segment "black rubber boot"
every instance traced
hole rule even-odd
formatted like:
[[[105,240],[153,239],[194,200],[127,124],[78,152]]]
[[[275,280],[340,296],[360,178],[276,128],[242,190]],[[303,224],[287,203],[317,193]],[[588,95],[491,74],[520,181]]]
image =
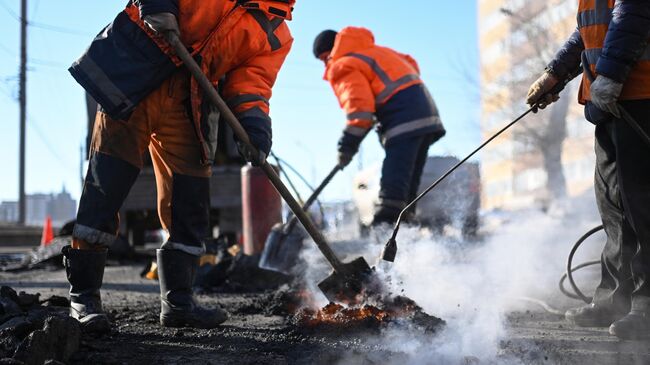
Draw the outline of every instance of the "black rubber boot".
[[[110,322],[107,316],[103,311],[100,294],[100,288],[102,284],[107,252],[107,248],[100,251],[88,250],[80,250],[74,249],[70,246],[65,246],[62,251],[64,258],[64,265],[66,269],[67,278],[70,284],[70,315],[80,322],[82,331],[90,333],[106,333],[110,331]]]
[[[624,317],[618,320],[611,325],[609,329],[610,334],[614,335],[619,338],[625,340],[644,340],[650,338],[650,297],[636,296],[632,298],[631,312]]]
[[[582,327],[608,327],[614,322],[623,317],[625,314],[603,305],[599,305],[592,303],[588,305],[568,310],[565,314],[566,319],[573,324]]]
[[[192,288],[199,262],[199,258],[178,250],[170,250],[158,249],[157,254],[158,270],[161,293],[161,305],[160,322],[162,326],[171,327],[213,328],[227,320],[228,316],[226,312],[220,308],[210,309],[203,308],[196,303],[193,297]]]

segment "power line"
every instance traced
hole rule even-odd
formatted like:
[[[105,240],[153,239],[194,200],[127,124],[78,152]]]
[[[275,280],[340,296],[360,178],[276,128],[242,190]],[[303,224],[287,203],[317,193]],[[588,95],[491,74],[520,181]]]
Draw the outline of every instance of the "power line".
[[[28,25],[35,28],[66,34],[71,35],[87,37],[92,37],[91,34],[73,29],[58,26],[44,23],[36,22],[29,22]]]
[[[4,2],[0,2],[0,7],[4,8],[7,13],[13,18],[17,21],[20,21],[20,16],[15,13],[12,9],[7,6]]]
[[[28,26],[34,27],[34,28],[56,32],[65,34],[88,37],[93,35],[77,30],[59,26],[45,23],[37,22],[27,22]],[[15,20],[19,22],[21,21],[21,17],[17,14],[9,7],[3,2],[0,2],[0,6]]]
[[[62,68],[66,69],[70,66],[59,62],[42,59],[34,58],[29,58],[29,63],[39,66],[51,67],[58,68]]]
[[[42,131],[38,126],[38,125],[34,119],[30,114],[28,117],[29,124],[32,130],[35,131],[41,141],[56,160],[60,163],[62,167],[66,169],[71,167],[65,161],[58,153],[56,149],[53,148],[53,145]]]

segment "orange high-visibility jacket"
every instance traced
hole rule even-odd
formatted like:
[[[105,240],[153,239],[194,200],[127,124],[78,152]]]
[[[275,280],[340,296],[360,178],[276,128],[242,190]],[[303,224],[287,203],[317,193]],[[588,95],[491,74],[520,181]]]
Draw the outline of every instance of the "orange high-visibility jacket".
[[[269,119],[269,102],[277,75],[294,41],[284,20],[291,20],[291,12],[296,0],[256,0],[243,2],[222,0],[178,0],[178,19],[183,43],[195,52],[199,57],[203,71],[216,86],[222,80],[224,85],[219,85],[222,96],[238,118],[254,117]],[[197,130],[201,130],[202,112],[207,109],[201,106],[204,101],[198,83],[193,78],[191,89],[192,111]],[[165,52],[172,55],[166,43],[161,41],[143,24],[138,6],[132,5],[127,8],[130,18],[153,36]],[[199,135],[199,139],[204,143],[204,136]],[[207,145],[204,152],[208,153]]]
[[[69,69],[73,76],[102,106],[107,113],[117,119],[127,118],[139,102],[168,78],[181,63],[164,39],[156,34],[143,23],[142,16],[164,12],[173,13],[178,18],[182,40],[213,84],[218,85],[221,94],[245,127],[247,123],[261,127],[270,134],[269,101],[277,75],[291,47],[293,40],[285,20],[290,20],[294,0],[131,0],[123,12],[96,37],[87,52]],[[214,136],[206,122],[213,108],[204,100],[198,84],[192,79],[191,90],[191,112],[203,154],[204,162],[209,163],[212,158],[213,141],[208,139]]]
[[[376,45],[373,34],[365,28],[347,27],[338,32],[326,69],[324,78],[329,81],[342,107],[347,115],[347,125],[345,132],[357,136],[363,136],[378,120],[383,144],[397,137],[443,130],[435,104],[423,84],[417,62],[411,57],[388,48]],[[394,97],[399,94],[405,94],[402,98]]]
[[[617,81],[625,83],[619,99],[623,100],[646,99],[650,98],[650,48],[645,43],[649,40],[647,32],[647,18],[650,6],[647,2],[612,0],[579,0],[579,5],[577,18],[578,24],[578,30],[584,46],[584,52],[592,72],[602,74]],[[583,104],[590,99],[590,90],[591,82],[584,74],[580,90],[579,99]],[[645,46],[645,50],[640,50],[640,57],[632,61],[639,45]],[[642,14],[634,14],[643,6]],[[603,49],[607,39],[607,46]]]

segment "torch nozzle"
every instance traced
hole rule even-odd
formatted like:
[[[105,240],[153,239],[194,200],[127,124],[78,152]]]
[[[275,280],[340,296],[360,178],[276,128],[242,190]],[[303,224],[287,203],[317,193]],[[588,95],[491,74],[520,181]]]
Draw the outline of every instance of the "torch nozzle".
[[[383,248],[381,256],[382,260],[390,262],[394,262],[395,260],[397,249],[397,244],[395,238],[391,237]]]

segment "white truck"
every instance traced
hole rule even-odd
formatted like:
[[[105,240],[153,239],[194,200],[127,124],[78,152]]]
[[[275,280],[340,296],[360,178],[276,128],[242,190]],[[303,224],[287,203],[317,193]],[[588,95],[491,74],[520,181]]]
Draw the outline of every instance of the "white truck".
[[[476,235],[479,225],[480,193],[480,175],[478,162],[468,162],[461,166],[451,175],[427,195],[417,204],[416,215],[418,221],[424,226],[428,227],[437,232],[442,232],[444,226],[450,224],[462,230],[463,237],[472,237]],[[353,200],[358,212],[362,231],[369,226],[372,220],[374,208],[378,201],[379,185],[381,170],[381,166],[377,165],[361,171],[354,177]],[[423,190],[435,181],[459,161],[456,157],[448,156],[429,156],[423,171],[419,192]]]

